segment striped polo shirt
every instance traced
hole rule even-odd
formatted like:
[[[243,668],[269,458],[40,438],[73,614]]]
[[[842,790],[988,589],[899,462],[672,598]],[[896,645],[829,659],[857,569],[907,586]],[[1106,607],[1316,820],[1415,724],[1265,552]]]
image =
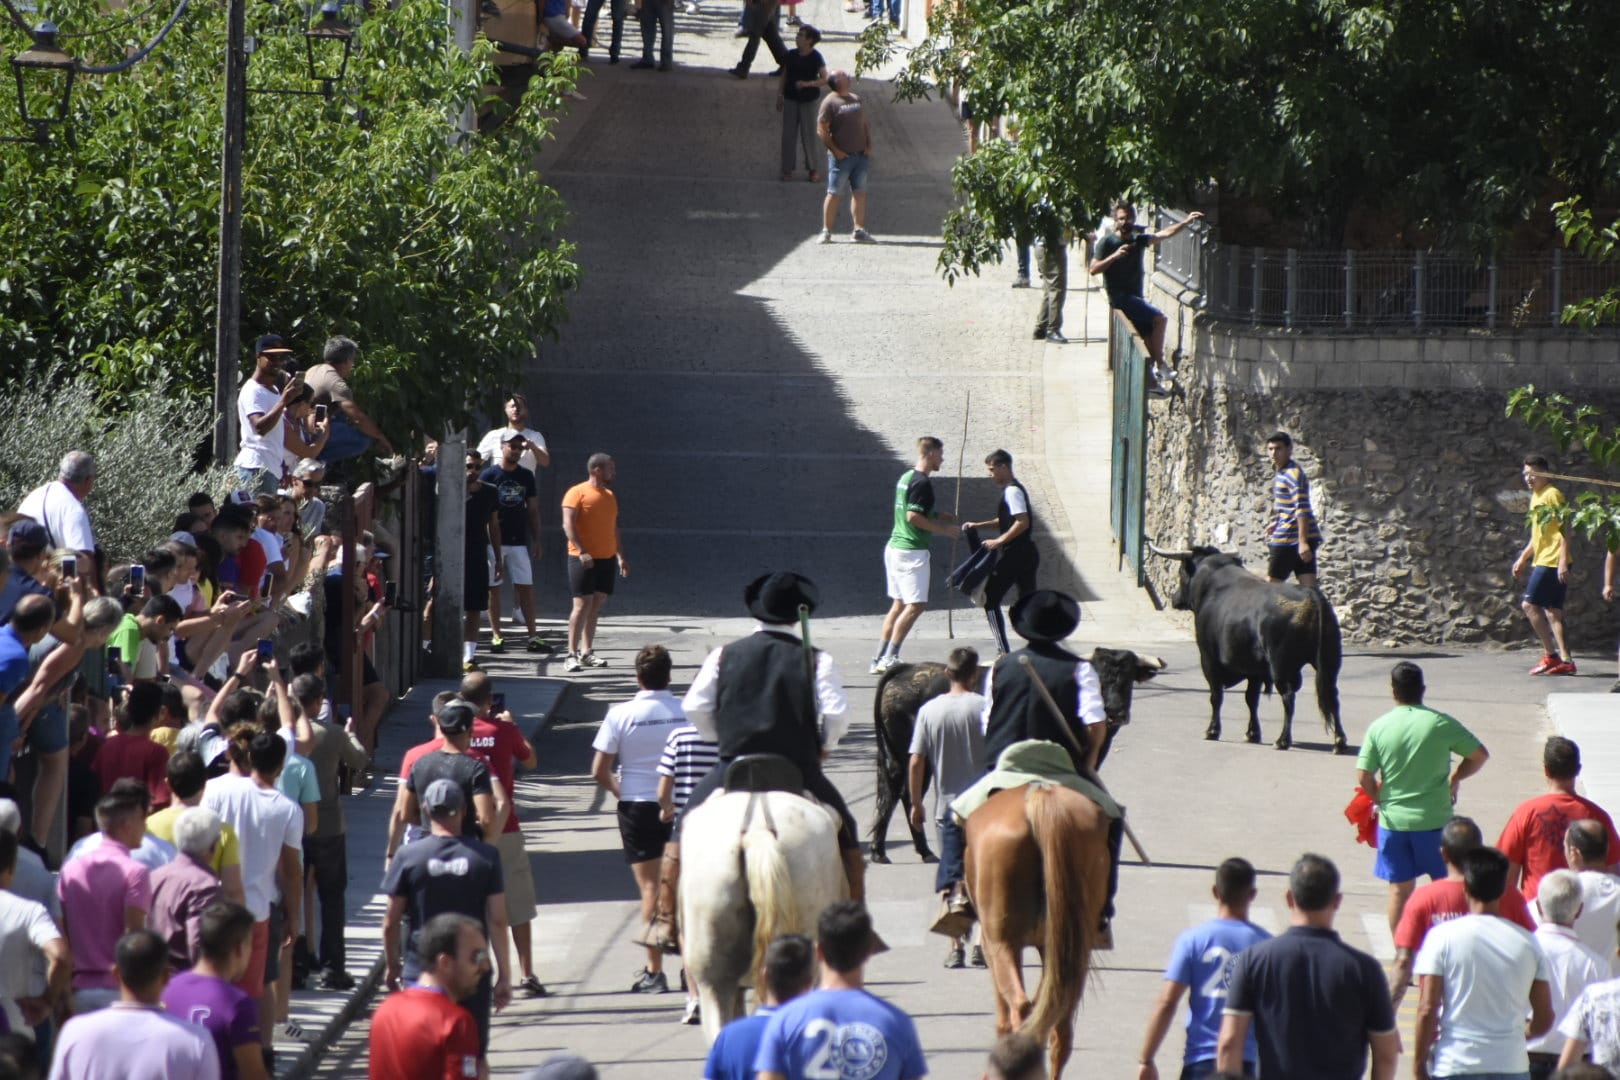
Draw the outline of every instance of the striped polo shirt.
[[[1267,532],[1267,543],[1272,546],[1290,546],[1299,543],[1299,516],[1302,512],[1310,516],[1308,539],[1314,546],[1320,539],[1320,529],[1311,506],[1309,482],[1301,468],[1292,460],[1276,472],[1272,482],[1272,516]]]
[[[718,763],[718,747],[716,743],[704,739],[695,726],[689,724],[673,730],[668,737],[657,768],[658,775],[672,777],[674,782],[674,803],[677,808],[683,808],[694,787]]]

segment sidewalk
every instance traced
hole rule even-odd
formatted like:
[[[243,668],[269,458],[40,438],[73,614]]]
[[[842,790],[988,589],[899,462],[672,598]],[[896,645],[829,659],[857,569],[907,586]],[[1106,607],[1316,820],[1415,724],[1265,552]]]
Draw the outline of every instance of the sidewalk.
[[[440,691],[457,688],[453,680],[426,680],[398,700],[381,727],[377,760],[385,775],[345,800],[349,870],[347,947],[349,973],[358,980],[354,992],[295,991],[290,1014],[309,1036],[304,1043],[277,1037],[277,1078],[306,1077],[312,1073],[326,1047],[340,1036],[377,989],[383,975],[381,928],[388,901],[378,890],[382,880],[389,818],[397,786],[397,769],[406,749],[433,737],[429,716],[430,700]],[[479,659],[507,697],[508,705],[526,735],[533,741],[553,719],[570,686],[565,679],[537,677],[532,659],[518,656]],[[526,821],[532,821],[542,800],[541,783],[534,775],[518,772],[514,805]]]

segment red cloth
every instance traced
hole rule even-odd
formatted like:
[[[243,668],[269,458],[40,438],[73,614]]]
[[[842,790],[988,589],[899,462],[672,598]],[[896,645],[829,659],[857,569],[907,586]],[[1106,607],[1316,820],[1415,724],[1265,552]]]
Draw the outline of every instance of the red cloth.
[[[166,771],[169,753],[163,745],[153,741],[148,735],[125,732],[115,735],[103,742],[96,754],[92,767],[98,778],[101,794],[105,795],[116,781],[123,778],[136,778],[146,787],[154,807],[165,806],[170,800]]]
[[[413,767],[426,754],[439,750],[443,745],[443,738],[436,735],[432,740],[412,747],[407,750],[403,757],[399,773],[399,778],[402,783],[408,778]]]
[[[1503,830],[1497,846],[1513,862],[1524,867],[1521,890],[1525,899],[1534,899],[1541,878],[1552,871],[1567,868],[1563,844],[1568,825],[1575,820],[1594,819],[1604,824],[1609,840],[1607,863],[1612,866],[1620,862],[1620,841],[1611,818],[1599,805],[1577,795],[1560,792],[1553,792],[1525,801],[1515,810]]]
[[[1356,829],[1358,842],[1376,848],[1377,844],[1378,814],[1376,805],[1363,789],[1357,787],[1352,799],[1345,809],[1344,814],[1347,819]]]
[[[374,1080],[460,1080],[477,1076],[479,1045],[477,1026],[469,1012],[440,991],[413,987],[388,996],[371,1020],[369,1076]]]
[[[1443,922],[1468,914],[1468,904],[1463,881],[1449,878],[1426,884],[1415,889],[1406,904],[1394,935],[1394,946],[1416,953],[1429,930]],[[1531,932],[1536,928],[1523,896],[1510,887],[1503,893],[1499,915]]]
[[[479,717],[474,720],[471,744],[467,752],[484,760],[494,776],[501,784],[510,800],[513,796],[516,760],[529,758],[533,753],[532,748],[515,723]],[[503,833],[521,832],[515,805],[506,818]]]

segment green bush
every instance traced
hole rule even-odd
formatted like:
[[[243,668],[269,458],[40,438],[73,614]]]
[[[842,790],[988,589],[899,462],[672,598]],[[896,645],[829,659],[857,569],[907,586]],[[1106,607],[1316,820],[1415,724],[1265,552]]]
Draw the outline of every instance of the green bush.
[[[189,494],[204,489],[218,497],[229,487],[224,470],[195,471],[195,450],[211,431],[208,410],[157,387],[121,399],[115,413],[99,404],[97,379],[89,373],[38,372],[0,388],[0,507],[13,510],[31,490],[56,477],[63,454],[78,449],[95,455],[98,479],[88,502],[96,537],[111,561],[132,560],[171,534],[175,517],[185,510]]]

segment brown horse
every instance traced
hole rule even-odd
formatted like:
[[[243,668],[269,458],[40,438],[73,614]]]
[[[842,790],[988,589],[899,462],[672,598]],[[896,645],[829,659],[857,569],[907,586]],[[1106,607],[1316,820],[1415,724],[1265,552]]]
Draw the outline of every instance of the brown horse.
[[[997,1034],[1006,1034],[1017,1028],[1048,1042],[1051,1077],[1057,1080],[1072,1051],[1074,1019],[1089,971],[1090,954],[1105,900],[1109,870],[1108,819],[1088,798],[1062,786],[1037,783],[997,793],[967,819],[966,882],[981,924],[984,950],[996,993]],[[1022,968],[1023,951],[1032,946],[1041,955],[1043,970],[1033,1003],[1025,992]]]

